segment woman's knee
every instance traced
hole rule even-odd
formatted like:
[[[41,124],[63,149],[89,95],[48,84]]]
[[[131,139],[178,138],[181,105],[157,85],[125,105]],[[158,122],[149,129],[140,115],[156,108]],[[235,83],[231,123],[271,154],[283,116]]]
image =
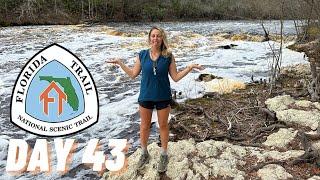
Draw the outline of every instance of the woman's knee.
[[[159,126],[160,130],[168,130],[169,126],[167,122],[162,122],[164,123],[159,123]]]
[[[162,109],[157,111],[158,116],[158,120],[160,131],[161,129],[165,130],[168,129],[168,119],[170,111],[170,107],[166,107],[168,108]]]
[[[140,126],[140,130],[143,131],[149,131],[150,129],[151,124],[149,123],[141,123]]]

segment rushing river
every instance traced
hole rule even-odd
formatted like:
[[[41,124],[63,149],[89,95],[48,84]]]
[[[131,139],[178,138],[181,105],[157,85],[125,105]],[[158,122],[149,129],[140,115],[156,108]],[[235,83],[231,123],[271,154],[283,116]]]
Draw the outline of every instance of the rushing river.
[[[189,22],[150,24],[140,23],[112,23],[105,25],[98,25],[88,26],[82,25],[58,26],[28,26],[0,28],[0,157],[0,179],[32,179],[36,178],[49,179],[99,178],[95,172],[81,165],[81,159],[84,147],[90,138],[99,138],[103,148],[108,153],[108,138],[126,138],[132,145],[131,152],[138,146],[139,117],[137,100],[139,91],[140,77],[132,80],[120,69],[106,64],[105,60],[116,57],[125,59],[126,63],[132,65],[137,52],[148,47],[146,42],[147,38],[147,33],[151,26],[156,25],[164,28],[168,34],[168,38],[177,62],[178,69],[183,68],[190,63],[201,63],[206,69],[201,73],[210,73],[220,76],[249,82],[252,75],[257,79],[267,77],[268,68],[272,59],[272,53],[268,42],[257,42],[237,40],[233,41],[222,38],[226,34],[239,34],[264,35],[259,21],[212,21],[208,22]],[[57,43],[67,48],[79,57],[89,69],[97,86],[100,109],[99,122],[90,128],[70,137],[76,139],[78,146],[70,167],[71,171],[64,175],[55,172],[48,175],[43,173],[36,175],[26,173],[20,176],[10,176],[5,172],[8,143],[9,138],[18,138],[25,139],[32,146],[39,137],[25,132],[10,123],[10,99],[15,80],[24,65],[36,52],[53,43]],[[200,72],[191,73],[178,83],[171,81],[172,88],[181,93],[179,101],[189,98],[200,97],[204,91],[203,83],[195,81]],[[302,54],[284,48],[282,66],[300,63],[307,63]],[[277,20],[264,24],[272,34],[280,33],[280,26]],[[284,26],[285,35],[295,35],[295,29],[292,21],[285,21]],[[150,141],[157,141],[158,136],[156,126],[153,125]],[[221,49],[217,46],[232,44],[238,45],[230,49]],[[51,166],[54,171],[56,163],[55,153],[53,151]],[[271,45],[277,47],[280,43],[270,42]],[[53,140],[48,138],[51,145]]]

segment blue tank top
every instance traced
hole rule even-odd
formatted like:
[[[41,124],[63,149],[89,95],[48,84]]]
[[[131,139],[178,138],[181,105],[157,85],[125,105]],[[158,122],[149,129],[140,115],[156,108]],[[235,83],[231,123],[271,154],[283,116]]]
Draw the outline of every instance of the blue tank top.
[[[167,58],[161,55],[159,57],[156,61],[153,61],[150,56],[149,50],[142,50],[139,54],[139,59],[140,59],[142,75],[141,79],[140,92],[139,96],[138,101],[163,101],[170,100],[172,96],[171,95],[171,91],[169,77],[168,77],[170,62],[171,64],[171,60],[168,56]]]

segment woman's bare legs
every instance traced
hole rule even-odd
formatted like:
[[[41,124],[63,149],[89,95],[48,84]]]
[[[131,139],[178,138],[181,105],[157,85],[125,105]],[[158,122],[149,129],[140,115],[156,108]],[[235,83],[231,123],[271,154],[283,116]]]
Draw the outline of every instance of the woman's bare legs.
[[[150,132],[151,122],[152,114],[152,110],[145,108],[141,106],[139,106],[140,118],[141,118],[140,131],[140,141],[142,149],[146,150],[147,148],[148,141]]]
[[[150,156],[148,152],[147,147],[150,132],[151,120],[152,114],[152,110],[139,106],[140,118],[141,118],[140,131],[140,140],[142,151],[142,153],[139,159],[137,166],[138,169],[140,169],[144,168],[145,164],[146,164],[149,162]]]
[[[171,107],[170,106],[164,109],[158,110],[157,109],[158,121],[160,129],[161,148],[160,158],[158,168],[158,172],[161,173],[165,172],[167,169],[167,165],[169,161],[168,158],[167,152],[167,148],[169,137],[169,133],[168,118],[170,111]]]
[[[170,106],[164,109],[158,110],[157,109],[158,121],[160,129],[160,132],[161,146],[164,151],[167,151],[167,147],[169,138],[169,131],[168,120],[169,114],[171,109]]]

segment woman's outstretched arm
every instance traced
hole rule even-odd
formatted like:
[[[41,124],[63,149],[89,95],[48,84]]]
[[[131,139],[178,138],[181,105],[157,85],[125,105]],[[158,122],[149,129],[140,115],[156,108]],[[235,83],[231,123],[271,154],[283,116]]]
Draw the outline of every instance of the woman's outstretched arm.
[[[172,81],[178,82],[180,80],[190,72],[191,72],[193,68],[200,69],[198,70],[202,70],[204,69],[201,65],[197,64],[191,64],[189,65],[184,69],[183,70],[178,72],[176,66],[175,58],[172,55],[172,60],[170,65],[169,68],[169,73],[171,77],[174,80]]]
[[[125,72],[127,74],[133,79],[138,76],[141,70],[141,66],[140,61],[138,57],[136,57],[135,63],[133,67],[131,68],[127,66],[127,65],[123,63],[121,59],[117,58],[113,59],[114,60],[107,61],[105,62],[115,64],[121,67]]]

